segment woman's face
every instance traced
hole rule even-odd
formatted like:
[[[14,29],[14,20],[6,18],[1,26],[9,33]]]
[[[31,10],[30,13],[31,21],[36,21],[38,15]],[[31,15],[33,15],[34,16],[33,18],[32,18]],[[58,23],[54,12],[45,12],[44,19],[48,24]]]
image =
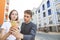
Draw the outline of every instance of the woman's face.
[[[11,20],[15,21],[17,19],[18,15],[17,11],[13,11],[11,14]]]

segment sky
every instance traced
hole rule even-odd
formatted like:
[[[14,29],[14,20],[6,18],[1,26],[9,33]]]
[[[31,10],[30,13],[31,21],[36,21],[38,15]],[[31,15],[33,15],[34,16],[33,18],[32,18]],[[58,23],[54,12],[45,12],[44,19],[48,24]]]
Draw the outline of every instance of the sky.
[[[29,9],[32,10],[34,8],[38,8],[42,1],[43,0],[10,0],[9,8],[9,12],[14,9],[18,11],[19,17],[19,19],[22,19],[24,14],[24,11]]]

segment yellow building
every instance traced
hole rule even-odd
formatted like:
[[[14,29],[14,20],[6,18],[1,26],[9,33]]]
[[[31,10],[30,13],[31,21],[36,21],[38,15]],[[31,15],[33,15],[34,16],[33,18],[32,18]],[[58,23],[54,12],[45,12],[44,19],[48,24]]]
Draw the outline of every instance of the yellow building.
[[[4,18],[4,10],[5,4],[5,0],[0,0],[0,26],[3,22]]]
[[[2,25],[4,21],[8,20],[8,16],[9,6],[9,0],[0,0],[0,25]]]

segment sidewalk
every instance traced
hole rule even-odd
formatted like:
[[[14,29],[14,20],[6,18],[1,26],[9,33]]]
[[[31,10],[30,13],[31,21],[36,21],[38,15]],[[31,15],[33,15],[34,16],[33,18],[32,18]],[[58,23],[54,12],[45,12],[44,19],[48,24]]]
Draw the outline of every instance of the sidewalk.
[[[56,35],[60,35],[60,32],[48,32],[48,33],[40,31],[37,31],[37,33],[47,34]]]
[[[60,33],[60,32],[47,32],[50,34],[59,35]]]

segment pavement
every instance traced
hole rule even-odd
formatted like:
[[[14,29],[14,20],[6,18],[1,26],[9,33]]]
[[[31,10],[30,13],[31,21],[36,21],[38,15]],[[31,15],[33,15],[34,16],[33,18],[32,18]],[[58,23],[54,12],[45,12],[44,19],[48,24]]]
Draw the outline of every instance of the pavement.
[[[49,33],[41,32],[37,32],[35,39],[36,40],[60,40],[60,33],[54,32],[47,32]]]
[[[59,35],[60,33],[60,32],[50,32],[46,33],[46,32],[37,31],[37,33],[49,34],[54,35]]]

